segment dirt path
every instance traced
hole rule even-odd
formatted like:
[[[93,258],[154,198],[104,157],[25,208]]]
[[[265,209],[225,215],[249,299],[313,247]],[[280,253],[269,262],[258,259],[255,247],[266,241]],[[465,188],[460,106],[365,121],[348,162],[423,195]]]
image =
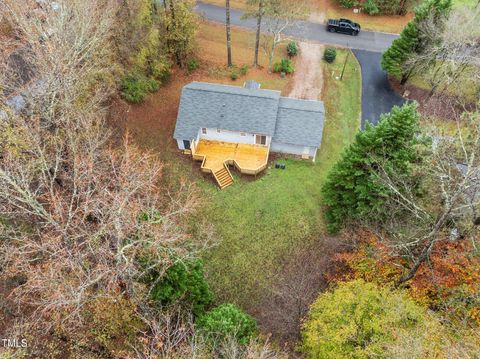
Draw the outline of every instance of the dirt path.
[[[326,0],[310,0],[310,10],[309,21],[314,22],[321,23],[325,23],[327,9],[327,5]]]
[[[293,81],[293,87],[288,97],[300,99],[315,100],[320,99],[323,82],[323,74],[321,66],[321,62],[324,45],[313,43],[302,42],[299,44],[300,48],[299,58],[297,61]]]

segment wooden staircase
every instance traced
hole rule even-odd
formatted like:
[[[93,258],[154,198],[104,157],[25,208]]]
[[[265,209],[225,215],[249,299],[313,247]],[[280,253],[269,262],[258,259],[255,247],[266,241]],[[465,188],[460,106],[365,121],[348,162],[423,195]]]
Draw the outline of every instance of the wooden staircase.
[[[225,164],[223,167],[215,172],[213,172],[213,174],[220,188],[223,189],[233,184],[233,178],[230,172],[226,166]]]

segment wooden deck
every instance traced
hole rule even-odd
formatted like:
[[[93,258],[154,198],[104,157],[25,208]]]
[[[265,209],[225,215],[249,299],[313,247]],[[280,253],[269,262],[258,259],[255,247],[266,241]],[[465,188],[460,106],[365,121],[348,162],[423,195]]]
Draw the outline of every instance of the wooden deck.
[[[225,161],[235,161],[236,167],[240,169],[242,173],[250,173],[255,174],[266,166],[268,160],[269,148],[264,146],[244,144],[205,140],[200,140],[196,146],[195,151],[195,155],[201,156],[205,156],[205,161],[202,167],[215,172],[223,168]]]

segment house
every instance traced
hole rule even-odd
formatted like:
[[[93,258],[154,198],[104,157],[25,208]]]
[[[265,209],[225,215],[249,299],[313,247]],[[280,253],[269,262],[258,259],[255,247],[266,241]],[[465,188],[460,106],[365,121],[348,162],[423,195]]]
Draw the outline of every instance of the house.
[[[315,161],[316,154],[321,145],[324,121],[324,107],[321,101],[301,100],[282,97],[278,91],[260,89],[260,85],[254,81],[247,81],[243,87],[197,82],[193,82],[185,86],[182,91],[174,138],[177,142],[179,149],[184,150],[196,160],[202,161],[201,170],[213,174],[221,189],[233,183],[233,179],[228,166],[232,164],[240,173],[256,175],[266,168],[270,151],[298,156]]]

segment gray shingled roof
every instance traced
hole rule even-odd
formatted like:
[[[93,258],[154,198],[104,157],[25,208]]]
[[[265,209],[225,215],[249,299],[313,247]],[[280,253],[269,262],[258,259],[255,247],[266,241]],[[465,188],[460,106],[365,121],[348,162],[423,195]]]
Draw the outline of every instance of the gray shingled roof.
[[[273,141],[289,144],[304,146],[320,147],[322,137],[324,118],[324,107],[322,102],[302,100],[280,97],[280,92],[276,91],[194,82],[183,87],[174,135],[174,139],[192,139],[196,137],[199,129],[203,127],[268,135],[273,137]]]
[[[280,92],[269,90],[259,90],[216,84],[194,82],[185,86],[182,91],[177,122],[174,134],[174,139],[191,139],[197,136],[200,127],[217,128],[233,131],[255,133],[273,136],[275,130]]]
[[[279,103],[279,107],[277,124],[273,139],[276,142],[305,146],[320,147],[322,138],[324,119],[324,106],[322,101],[303,100],[281,97]]]

